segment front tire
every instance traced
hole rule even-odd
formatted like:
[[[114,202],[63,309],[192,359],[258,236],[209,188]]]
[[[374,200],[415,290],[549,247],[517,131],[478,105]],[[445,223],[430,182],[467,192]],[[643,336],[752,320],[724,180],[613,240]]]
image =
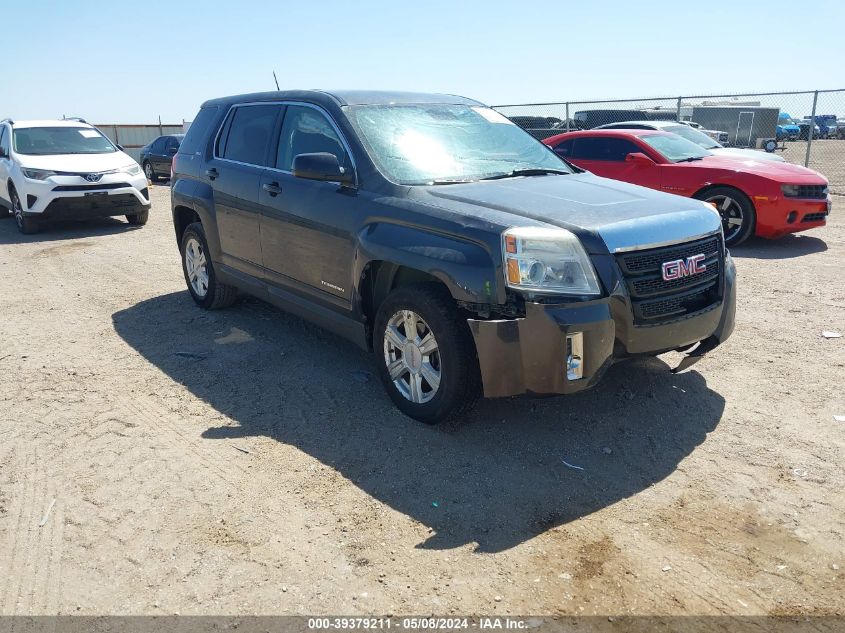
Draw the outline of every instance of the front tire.
[[[23,234],[34,234],[38,232],[40,227],[36,219],[24,215],[20,199],[15,189],[10,187],[10,195],[12,206],[12,213],[15,219],[18,230]]]
[[[130,225],[139,226],[145,225],[148,221],[149,214],[149,210],[145,210],[136,214],[130,214],[125,216],[127,220]]]
[[[721,186],[710,189],[695,197],[701,200],[713,204],[721,216],[723,232],[725,237],[726,246],[737,246],[746,240],[754,233],[756,226],[756,212],[750,199],[741,191],[732,187]]]
[[[182,258],[183,271],[188,289],[195,302],[202,308],[211,310],[227,307],[235,301],[238,293],[236,288],[219,282],[214,271],[204,230],[201,223],[196,222],[189,225],[184,231],[180,246]]]
[[[427,283],[403,287],[391,292],[379,308],[375,319],[373,346],[377,357],[378,373],[389,396],[400,411],[410,417],[427,424],[435,424],[461,416],[474,405],[480,394],[480,376],[475,346],[466,321],[446,289],[436,284]]]

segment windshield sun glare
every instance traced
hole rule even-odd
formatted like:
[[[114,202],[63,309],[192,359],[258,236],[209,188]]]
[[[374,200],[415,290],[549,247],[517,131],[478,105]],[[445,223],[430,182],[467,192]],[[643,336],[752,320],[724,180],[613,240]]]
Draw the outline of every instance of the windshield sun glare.
[[[502,177],[525,170],[550,170],[554,172],[572,173],[572,169],[544,145],[501,114],[490,108],[465,105],[442,104],[350,106],[346,110],[347,116],[363,141],[366,149],[376,166],[389,180],[398,184],[415,185],[472,181],[493,177]]]

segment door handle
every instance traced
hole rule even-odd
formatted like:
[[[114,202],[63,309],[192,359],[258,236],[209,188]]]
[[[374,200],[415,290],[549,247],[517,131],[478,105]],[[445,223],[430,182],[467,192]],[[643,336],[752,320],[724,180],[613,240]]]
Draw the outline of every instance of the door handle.
[[[274,182],[270,183],[266,183],[262,185],[263,190],[269,193],[270,197],[274,197],[281,193],[281,188],[278,182]]]
[[[213,180],[219,176],[219,173],[216,168],[210,168],[205,171],[205,173],[209,178],[209,179]]]

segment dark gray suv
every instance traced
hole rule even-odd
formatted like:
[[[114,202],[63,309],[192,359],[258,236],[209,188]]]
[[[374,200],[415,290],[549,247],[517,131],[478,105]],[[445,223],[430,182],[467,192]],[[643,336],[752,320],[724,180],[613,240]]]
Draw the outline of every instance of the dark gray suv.
[[[481,395],[568,394],[595,385],[610,364],[625,357],[675,350],[688,352],[678,370],[690,365],[732,334],[735,308],[734,265],[724,245],[719,215],[705,203],[598,177],[570,165],[502,115],[476,101],[449,95],[366,92],[285,91],[226,97],[204,103],[173,161],[172,216],[188,289],[196,303],[207,309],[229,306],[242,291],[313,321],[375,353],[379,374],[392,401],[409,416],[431,424],[462,413]]]

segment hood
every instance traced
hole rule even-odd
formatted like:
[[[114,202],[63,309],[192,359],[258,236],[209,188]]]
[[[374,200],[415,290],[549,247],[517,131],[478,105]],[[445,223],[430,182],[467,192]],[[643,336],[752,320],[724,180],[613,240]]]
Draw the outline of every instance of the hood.
[[[708,150],[719,156],[732,157],[738,159],[769,160],[779,162],[786,162],[784,158],[776,154],[752,149],[730,148],[712,148]]]
[[[721,221],[717,213],[708,205],[702,202],[618,181],[597,177],[589,172],[569,175],[524,177],[462,184],[432,186],[424,189],[434,205],[495,222],[506,227],[521,226],[552,225],[568,229],[580,237],[589,252],[604,250],[597,244],[597,237],[612,252],[684,241],[720,230]]]
[[[778,126],[779,127],[785,130],[798,131],[800,131],[800,127],[796,124],[786,123],[779,123]]]
[[[732,156],[721,152],[687,164],[693,168],[720,169],[749,173],[783,183],[814,184],[827,184],[827,180],[816,171],[797,165],[783,161],[775,161],[758,156],[746,157],[739,155]]]
[[[18,155],[22,167],[57,171],[86,173],[91,172],[100,172],[137,165],[133,159],[122,151],[110,153],[87,154],[43,155]]]

